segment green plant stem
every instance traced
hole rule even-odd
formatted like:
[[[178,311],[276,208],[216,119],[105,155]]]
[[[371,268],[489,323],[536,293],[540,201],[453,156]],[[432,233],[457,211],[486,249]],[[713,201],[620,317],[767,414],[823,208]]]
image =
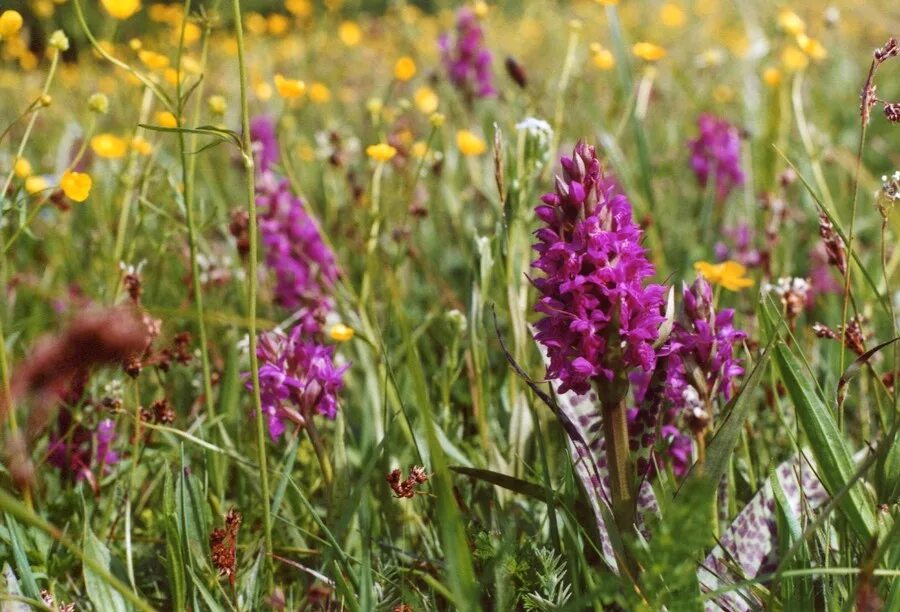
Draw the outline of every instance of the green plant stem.
[[[861,123],[861,128],[856,159],[856,163],[853,181],[853,191],[847,241],[847,252],[852,254],[855,236],[855,225],[858,202],[859,180],[862,163],[862,158],[867,132],[867,124],[864,119]],[[842,324],[840,333],[841,333],[839,372],[843,372],[845,368],[846,353],[847,349],[843,337],[847,328],[847,319],[850,301],[852,266],[848,265],[844,280],[842,309],[841,320]],[[843,401],[838,406],[838,421],[839,429],[843,432],[844,414]]]
[[[215,418],[215,403],[213,397],[211,374],[205,319],[203,293],[198,260],[198,237],[195,207],[194,203],[195,155],[188,155],[187,144],[184,131],[178,131],[178,142],[184,189],[184,203],[188,228],[188,236],[191,265],[192,286],[196,313],[199,338],[205,405],[211,420]],[[185,19],[182,26],[176,61],[176,94],[178,110],[177,122],[181,128],[184,102],[182,98],[182,72],[181,61],[184,44]],[[185,0],[184,7],[185,17],[190,13],[191,0]],[[192,136],[192,146],[195,142],[197,136],[195,132]]]
[[[373,176],[371,189],[372,197],[371,212],[373,220],[366,246],[366,261],[367,265],[365,274],[362,283],[359,296],[360,305],[360,309],[364,308],[370,292],[373,272],[375,268],[373,260],[374,252],[377,246],[378,238],[380,231],[381,214],[380,209],[380,199],[381,183],[385,162],[379,161],[376,166]]]
[[[602,401],[602,410],[604,437],[606,447],[607,465],[610,482],[610,491],[613,513],[621,534],[630,533],[632,528],[634,513],[634,498],[632,490],[626,411],[624,400],[616,401]]]
[[[242,153],[245,168],[249,239],[248,268],[248,287],[247,294],[249,346],[253,399],[256,421],[256,435],[262,503],[265,552],[267,567],[267,583],[271,592],[273,586],[272,527],[267,462],[265,421],[261,401],[259,378],[259,366],[257,352],[257,324],[256,320],[257,298],[258,227],[255,200],[255,172],[250,131],[247,75],[240,0],[233,0],[234,25],[238,52],[243,149]]]

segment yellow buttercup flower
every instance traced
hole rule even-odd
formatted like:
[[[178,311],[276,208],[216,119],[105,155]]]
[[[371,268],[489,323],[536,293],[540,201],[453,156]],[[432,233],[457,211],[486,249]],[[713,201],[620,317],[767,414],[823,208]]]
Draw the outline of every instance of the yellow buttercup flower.
[[[183,24],[184,28],[184,41],[186,45],[190,45],[198,41],[202,34],[202,30],[199,25],[193,22],[187,22]],[[181,28],[177,26],[174,30],[175,37],[181,38]]]
[[[280,74],[275,74],[274,79],[275,87],[281,97],[287,99],[293,99],[301,97],[305,94],[307,88],[305,82],[301,80],[287,78]]]
[[[474,4],[473,8],[474,12],[477,17],[482,18],[486,17],[489,11],[489,7],[487,3],[481,0],[477,0]]]
[[[298,17],[307,17],[311,15],[313,10],[312,3],[308,0],[286,0],[285,7],[289,12]]]
[[[97,156],[108,159],[118,159],[124,156],[127,151],[128,145],[125,140],[109,133],[104,133],[93,137],[90,142],[91,147],[93,151]]]
[[[777,87],[781,83],[782,77],[781,71],[775,67],[767,67],[764,71],[762,76],[764,83],[770,87]]]
[[[114,19],[124,20],[129,18],[141,9],[141,0],[100,0],[104,8]]]
[[[32,174],[32,166],[28,160],[20,157],[16,161],[14,165],[14,172],[17,177],[22,178],[26,178]]]
[[[595,0],[597,3],[603,6],[615,6],[619,4],[619,0]]]
[[[160,111],[155,114],[155,119],[158,125],[162,127],[169,128],[174,128],[178,126],[178,122],[175,116],[171,112],[167,111]]]
[[[353,338],[355,333],[354,329],[341,323],[338,323],[329,329],[329,334],[330,338],[338,342],[346,342]]]
[[[149,155],[152,151],[152,145],[147,140],[140,136],[135,136],[132,140],[130,144],[132,149],[138,153],[142,155]]]
[[[798,45],[803,51],[805,53],[813,59],[818,61],[827,57],[827,51],[821,42],[804,34],[797,34],[796,41]]]
[[[591,57],[592,62],[599,70],[611,70],[615,65],[615,56],[610,50],[597,43],[593,43],[590,45]]]
[[[38,175],[30,176],[25,180],[24,185],[26,192],[31,195],[34,195],[47,189],[49,185],[46,179],[42,176]]]
[[[160,70],[169,66],[170,62],[168,57],[159,53],[149,50],[143,49],[138,52],[138,56],[141,62],[148,68],[156,70]]]
[[[338,28],[338,36],[344,45],[351,47],[357,45],[361,40],[362,36],[362,32],[358,24],[352,21],[343,21]]]
[[[398,59],[394,67],[394,75],[397,80],[404,81],[410,80],[416,73],[416,65],[413,59],[407,56],[405,56]]]
[[[683,26],[686,20],[684,11],[676,4],[671,2],[663,5],[660,9],[659,14],[660,20],[664,26],[671,28],[677,28]]]
[[[417,108],[422,114],[429,115],[436,111],[439,105],[439,98],[432,88],[425,86],[417,89],[414,95],[414,101]]]
[[[276,13],[272,13],[267,19],[267,27],[268,33],[274,36],[281,36],[288,32],[292,23],[286,16]]]
[[[83,202],[88,198],[92,185],[92,179],[88,174],[67,170],[62,175],[59,185],[65,195],[70,199],[76,202]]]
[[[318,82],[313,82],[310,87],[309,93],[309,97],[312,102],[319,104],[327,103],[331,98],[331,93],[328,87],[322,83]]]
[[[0,37],[5,38],[9,38],[17,34],[23,24],[23,17],[18,11],[12,10],[5,10],[0,16]]]
[[[745,276],[747,271],[745,266],[733,260],[729,260],[724,262],[716,264],[703,261],[699,261],[694,264],[694,269],[700,273],[703,277],[711,283],[719,285],[730,291],[735,291],[752,286],[755,281]]]
[[[486,145],[485,141],[469,130],[458,130],[456,137],[457,145],[461,153],[466,156],[475,156],[483,154],[486,150]]]
[[[416,141],[411,148],[411,152],[414,157],[420,158],[424,157],[427,153],[428,149],[428,144],[423,141]]]
[[[646,61],[650,61],[651,62],[659,60],[666,56],[666,50],[661,46],[648,42],[638,42],[632,46],[632,51],[635,56]]]
[[[782,63],[787,70],[793,72],[804,69],[808,64],[808,56],[800,49],[794,46],[790,46],[785,48],[781,55],[781,59]]]
[[[790,35],[795,36],[805,31],[805,22],[796,13],[785,7],[784,7],[779,10],[778,19],[778,27]]]
[[[366,152],[367,156],[379,162],[385,162],[390,160],[396,155],[397,151],[394,147],[385,143],[380,143],[378,144],[367,146]]]

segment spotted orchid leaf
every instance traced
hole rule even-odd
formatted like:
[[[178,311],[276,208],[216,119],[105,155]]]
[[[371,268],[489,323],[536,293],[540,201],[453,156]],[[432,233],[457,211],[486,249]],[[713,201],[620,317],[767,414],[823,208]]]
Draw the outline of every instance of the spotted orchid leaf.
[[[615,571],[617,566],[613,544],[604,517],[611,516],[610,498],[600,404],[595,391],[580,396],[571,391],[557,396],[560,416],[563,420],[567,436],[567,445],[575,471],[586,493],[595,518],[600,541],[601,550],[604,561]],[[636,509],[637,527],[644,531],[645,517],[659,513],[659,509],[655,494],[649,481],[643,481],[638,492]],[[558,383],[553,387],[558,390]]]
[[[704,560],[698,572],[698,577],[702,592],[711,593],[747,579],[751,579],[775,569],[778,563],[778,539],[776,513],[776,499],[771,482],[767,481],[722,534],[717,545]],[[783,492],[789,514],[799,518],[807,516],[829,500],[828,493],[816,475],[814,462],[805,454],[780,464],[774,474]],[[747,587],[723,592],[705,603],[706,611],[724,610],[738,612],[761,606]]]

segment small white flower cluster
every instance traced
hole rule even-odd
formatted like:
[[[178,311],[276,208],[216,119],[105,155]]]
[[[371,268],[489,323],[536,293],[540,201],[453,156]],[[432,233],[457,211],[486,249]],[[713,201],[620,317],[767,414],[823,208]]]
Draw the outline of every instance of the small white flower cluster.
[[[527,117],[515,125],[519,134],[521,150],[523,154],[525,166],[531,168],[532,172],[539,172],[549,162],[551,153],[550,149],[553,138],[553,129],[547,121],[534,117]]]
[[[792,277],[780,277],[776,284],[764,283],[761,290],[765,293],[772,293],[778,296],[781,302],[786,309],[789,320],[793,320],[801,313],[808,303],[808,294],[811,288],[809,280],[804,278]]]
[[[774,285],[770,283],[764,283],[762,287],[762,291],[774,293],[781,298],[783,298],[790,293],[806,296],[810,288],[810,284],[808,280],[804,278],[794,277],[781,277]]]

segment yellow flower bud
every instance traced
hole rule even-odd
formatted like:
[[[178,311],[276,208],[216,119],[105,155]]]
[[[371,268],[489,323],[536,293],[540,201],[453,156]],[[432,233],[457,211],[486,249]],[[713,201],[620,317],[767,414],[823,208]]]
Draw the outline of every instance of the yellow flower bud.
[[[334,340],[338,342],[346,342],[353,338],[355,332],[353,328],[340,323],[338,323],[329,329],[329,336]]]

